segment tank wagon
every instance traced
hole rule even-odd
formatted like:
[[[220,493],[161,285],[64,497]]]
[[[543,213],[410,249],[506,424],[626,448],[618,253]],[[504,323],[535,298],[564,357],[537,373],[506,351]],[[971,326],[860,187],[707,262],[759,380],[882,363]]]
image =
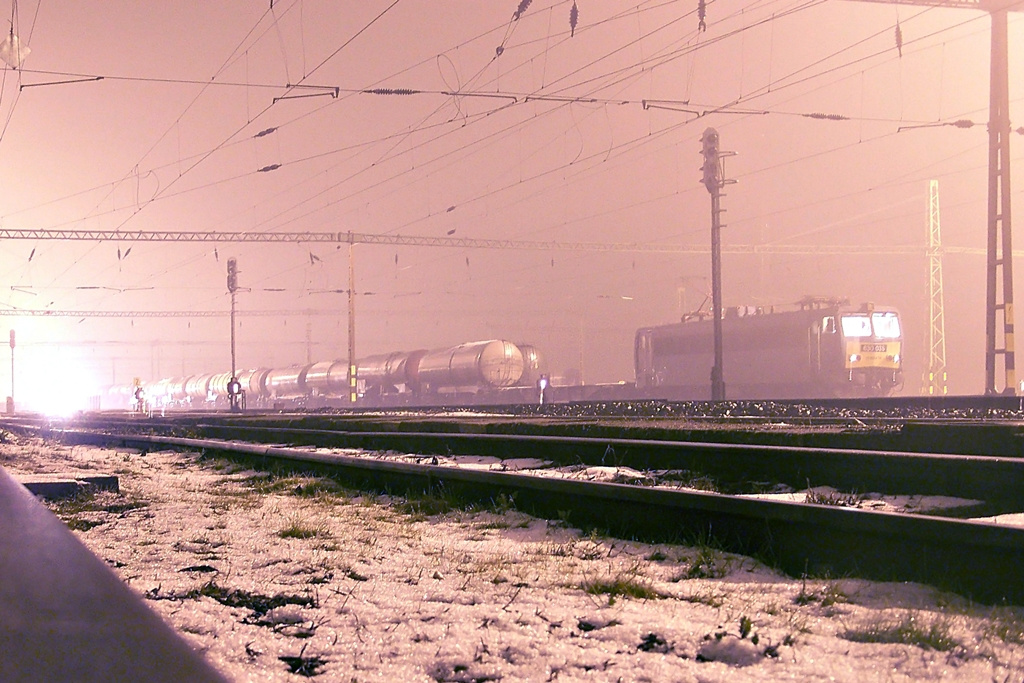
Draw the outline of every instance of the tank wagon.
[[[542,375],[546,375],[548,371],[545,361],[539,349],[532,345],[528,344],[517,344],[518,347],[523,357],[523,373],[517,386],[524,387],[536,387]]]
[[[518,383],[523,373],[523,357],[520,348],[508,341],[490,341],[469,343],[438,351],[431,351],[419,356],[418,363],[406,363],[406,369],[412,378],[412,387],[419,392],[436,392],[448,388],[462,388],[479,387],[490,388],[509,387]]]
[[[902,385],[902,332],[899,314],[896,309],[868,304],[853,308],[844,300],[806,298],[793,310],[750,308],[729,308],[722,319],[723,371],[728,399],[850,398],[887,396]],[[659,398],[705,400],[711,397],[711,371],[714,364],[713,319],[705,318],[638,330],[635,337],[635,369],[638,394]]]

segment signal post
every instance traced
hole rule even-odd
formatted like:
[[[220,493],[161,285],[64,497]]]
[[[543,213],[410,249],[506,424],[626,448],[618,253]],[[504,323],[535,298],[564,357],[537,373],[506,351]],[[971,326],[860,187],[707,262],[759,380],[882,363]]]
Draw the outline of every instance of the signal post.
[[[227,387],[231,412],[238,412],[242,409],[240,403],[241,393],[241,385],[237,378],[236,367],[236,336],[235,332],[236,302],[236,293],[238,289],[238,275],[237,262],[235,258],[229,258],[227,264],[227,286],[231,296],[230,322],[231,376]]]
[[[701,138],[704,163],[702,167],[703,181],[711,196],[711,208],[712,306],[714,346],[714,364],[711,373],[712,400],[724,400],[726,396],[726,387],[724,379],[723,359],[722,322],[723,312],[721,288],[721,212],[721,190],[724,185],[734,181],[724,180],[724,164],[721,158],[735,153],[720,151],[718,132],[714,128],[708,127]]]

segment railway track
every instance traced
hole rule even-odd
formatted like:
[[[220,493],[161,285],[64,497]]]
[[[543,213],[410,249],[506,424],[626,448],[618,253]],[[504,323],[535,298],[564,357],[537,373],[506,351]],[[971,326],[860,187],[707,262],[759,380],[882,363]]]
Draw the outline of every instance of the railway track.
[[[1016,424],[912,422],[896,433],[888,429],[820,430],[780,430],[776,424],[762,429],[651,427],[645,422],[567,421],[486,415],[280,415],[248,416],[203,414],[163,420],[141,420],[120,416],[86,416],[72,423],[75,427],[115,433],[147,433],[263,443],[418,453],[428,455],[476,455],[502,459],[518,457],[525,452],[558,465],[617,466],[652,474],[647,480],[703,480],[707,487],[722,493],[749,494],[826,485],[848,493],[945,496],[982,501],[967,512],[974,516],[1024,511],[1024,459],[1020,458],[1021,428]],[[924,446],[945,445],[949,450],[924,452]],[[35,429],[45,428],[43,423],[34,420]]]
[[[624,537],[680,542],[711,539],[725,550],[758,557],[792,575],[856,576],[877,580],[918,581],[963,594],[980,602],[1024,604],[1024,587],[1018,579],[1024,558],[1024,528],[923,515],[900,514],[847,506],[798,503],[737,495],[753,488],[801,487],[811,481],[843,490],[951,496],[978,500],[971,515],[1024,511],[1024,460],[997,457],[677,441],[662,433],[658,439],[569,435],[564,425],[522,423],[518,434],[488,432],[487,420],[435,421],[424,423],[335,421],[321,418],[269,419],[205,416],[163,421],[89,419],[59,426],[8,423],[10,429],[25,429],[66,441],[142,448],[180,448],[228,455],[268,468],[308,469],[326,472],[351,486],[416,495],[441,495],[467,502],[513,501],[519,510]],[[650,473],[688,472],[715,481],[716,493],[683,488],[666,477],[657,485],[642,486],[518,471],[517,460],[526,457],[578,472],[589,466],[617,466]],[[459,456],[476,456],[474,467],[457,467]],[[418,454],[419,458],[404,458],[396,453]]]

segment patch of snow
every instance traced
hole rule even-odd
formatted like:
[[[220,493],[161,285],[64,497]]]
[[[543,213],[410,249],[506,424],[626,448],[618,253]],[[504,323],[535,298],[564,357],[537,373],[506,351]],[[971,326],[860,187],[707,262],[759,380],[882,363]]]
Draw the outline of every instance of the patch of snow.
[[[968,507],[979,505],[983,501],[946,496],[900,495],[873,493],[856,494],[844,493],[827,486],[819,486],[800,491],[773,493],[745,494],[740,497],[779,501],[803,503],[817,499],[827,501],[831,504],[890,512],[907,512],[922,513]]]
[[[737,667],[746,667],[756,664],[766,656],[762,650],[748,639],[744,639],[726,634],[722,637],[711,636],[699,647],[696,655],[699,661],[708,662],[718,662]]]
[[[1013,513],[988,517],[972,518],[971,521],[984,522],[1014,526],[1024,526],[1024,513]]]

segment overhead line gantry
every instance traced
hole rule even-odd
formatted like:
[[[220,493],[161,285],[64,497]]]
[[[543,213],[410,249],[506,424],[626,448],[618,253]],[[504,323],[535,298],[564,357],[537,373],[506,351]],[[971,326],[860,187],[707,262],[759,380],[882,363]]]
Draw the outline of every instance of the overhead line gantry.
[[[0,229],[0,240],[29,240],[117,242],[312,243],[341,244],[365,244],[482,249],[507,249],[553,251],[591,251],[706,255],[710,251],[706,245],[690,245],[666,243],[622,243],[539,241],[503,239],[484,239],[322,231],[290,232],[150,231],[35,229]],[[829,255],[919,255],[927,248],[921,245],[826,245],[764,244],[760,245],[722,245],[723,253],[736,254]],[[946,254],[982,254],[984,250],[968,247],[945,247]]]

